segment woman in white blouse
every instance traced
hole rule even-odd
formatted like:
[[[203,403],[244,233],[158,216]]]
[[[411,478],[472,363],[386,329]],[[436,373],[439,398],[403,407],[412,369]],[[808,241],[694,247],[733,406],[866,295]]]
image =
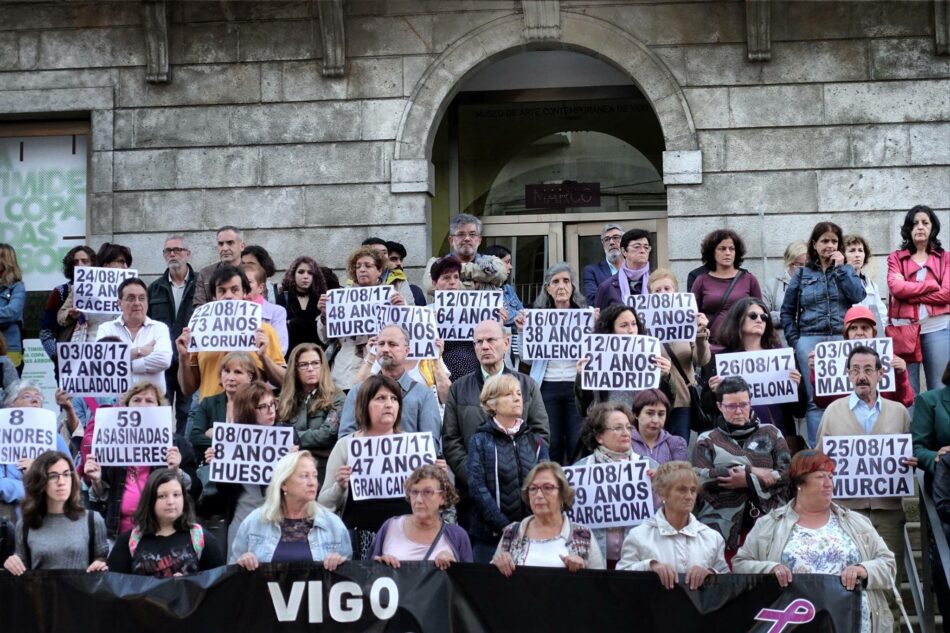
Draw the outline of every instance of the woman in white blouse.
[[[654,516],[630,531],[623,543],[621,559],[617,566],[617,570],[655,571],[664,587],[671,590],[677,581],[678,574],[685,574],[685,582],[692,591],[701,587],[709,573],[729,573],[724,554],[724,541],[720,534],[699,522],[692,514],[699,488],[699,482],[690,463],[683,461],[671,461],[660,465],[653,478],[654,493],[660,497],[663,505]]]

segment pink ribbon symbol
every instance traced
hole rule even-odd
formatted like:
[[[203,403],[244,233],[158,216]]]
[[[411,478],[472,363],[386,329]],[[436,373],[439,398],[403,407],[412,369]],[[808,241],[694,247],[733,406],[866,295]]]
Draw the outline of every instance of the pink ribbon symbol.
[[[773,622],[772,626],[768,629],[767,633],[781,633],[787,625],[808,623],[813,620],[816,611],[814,606],[810,601],[803,599],[796,599],[789,604],[784,610],[770,609],[761,609],[754,619],[760,621]]]

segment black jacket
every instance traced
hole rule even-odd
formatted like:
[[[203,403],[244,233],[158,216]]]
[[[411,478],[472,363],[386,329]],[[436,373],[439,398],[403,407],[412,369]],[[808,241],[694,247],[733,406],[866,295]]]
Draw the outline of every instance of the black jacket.
[[[188,263],[188,274],[183,295],[176,314],[174,307],[174,297],[167,270],[148,287],[148,317],[161,322],[168,326],[172,342],[173,364],[177,361],[177,346],[173,343],[180,335],[183,328],[187,326],[193,312],[193,298],[195,291],[197,274]]]

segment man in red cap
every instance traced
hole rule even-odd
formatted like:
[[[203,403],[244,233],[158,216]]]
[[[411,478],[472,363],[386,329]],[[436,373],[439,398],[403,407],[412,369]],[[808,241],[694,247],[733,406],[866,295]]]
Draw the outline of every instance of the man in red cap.
[[[857,305],[852,307],[846,312],[844,320],[844,340],[870,339],[877,338],[876,320],[870,309],[862,305]],[[898,402],[909,408],[914,404],[914,395],[906,368],[906,362],[895,353],[890,360],[895,372],[895,382],[896,390],[880,394],[886,399]],[[815,404],[820,408],[824,408],[845,395],[832,395],[830,396],[815,396]],[[815,384],[814,361],[814,352],[810,352],[809,356],[810,378],[813,388]]]

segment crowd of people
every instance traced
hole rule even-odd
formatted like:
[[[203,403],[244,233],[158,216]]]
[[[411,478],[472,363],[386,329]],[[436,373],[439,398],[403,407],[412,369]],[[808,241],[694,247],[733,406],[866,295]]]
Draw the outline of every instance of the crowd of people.
[[[394,568],[407,561],[492,563],[507,577],[522,566],[653,571],[664,586],[699,590],[710,573],[772,573],[784,587],[799,573],[835,573],[847,589],[863,583],[863,631],[887,631],[900,598],[891,596],[903,553],[903,514],[898,497],[833,500],[835,461],[821,451],[823,437],[913,433],[913,456],[903,462],[936,477],[938,501],[950,507],[950,398],[950,255],[941,247],[939,219],[928,206],[910,209],[900,229],[902,247],[887,257],[886,281],[874,282],[870,243],[830,222],[818,222],[806,241],[789,243],[783,276],[761,282],[743,266],[747,248],[736,230],[714,230],[700,244],[702,263],[686,280],[698,310],[694,341],[666,343],[648,362],[660,377],[657,389],[586,390],[580,378],[590,358],[523,361],[512,339],[525,325],[525,309],[592,310],[594,334],[630,336],[652,334],[632,305],[635,295],[680,292],[674,273],[651,266],[652,245],[647,231],[607,223],[601,235],[605,258],[580,272],[562,261],[547,269],[538,297],[519,297],[511,281],[511,252],[499,245],[480,251],[482,222],[464,213],[450,220],[449,254],[430,260],[418,287],[403,272],[406,247],[373,236],[351,252],[343,281],[309,255],[294,258],[276,285],[277,265],[264,247],[244,244],[241,229],[228,225],[215,232],[219,260],[196,271],[186,239],[171,235],[161,250],[168,269],[150,285],[133,276],[117,286],[118,317],[85,314],[74,305],[76,268],[87,266],[128,268],[133,255],[125,245],[75,246],[62,261],[66,282],[52,289],[39,326],[44,348],[55,362],[57,341],[122,341],[131,347],[134,387],[110,399],[57,394],[61,423],[58,450],[2,467],[0,515],[16,523],[15,549],[3,566],[16,576],[32,569],[70,568],[161,576],[186,575],[231,562],[253,571],[260,563],[311,560],[333,569],[348,559],[375,560]],[[389,304],[426,306],[436,292],[501,290],[504,301],[497,319],[478,322],[471,341],[438,341],[439,359],[410,360],[410,334],[396,323],[371,334],[328,338],[328,293],[332,288],[390,286]],[[591,528],[571,519],[575,496],[564,467],[646,460],[655,502],[653,516],[635,526]],[[99,466],[90,441],[97,411],[113,406],[152,407],[173,406],[175,433],[165,467]],[[293,428],[294,449],[275,462],[268,486],[209,482],[214,422]],[[410,473],[402,495],[385,499],[357,499],[352,488],[352,440],[419,432],[431,434],[437,458]],[[4,408],[43,407],[39,387],[16,376],[22,369],[24,286],[13,247],[0,244],[0,323]],[[189,321],[195,308],[207,302],[244,300],[262,306],[254,351],[192,351]],[[796,360],[786,377],[798,386],[797,402],[755,403],[751,386],[739,375],[718,375],[717,355],[790,347]],[[883,394],[878,387],[887,369],[875,347],[857,343],[846,356],[853,393],[830,398],[815,394],[815,350],[820,342],[886,337],[893,339],[896,389]]]

